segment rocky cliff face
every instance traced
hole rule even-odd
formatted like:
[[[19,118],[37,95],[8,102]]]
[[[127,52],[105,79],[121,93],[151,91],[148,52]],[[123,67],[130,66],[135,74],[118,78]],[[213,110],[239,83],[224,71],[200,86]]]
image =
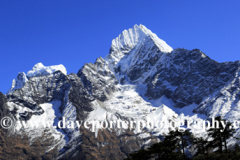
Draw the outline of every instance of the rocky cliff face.
[[[143,121],[180,120],[189,118],[198,119],[204,119],[208,117],[220,115],[231,121],[240,119],[239,82],[240,61],[219,63],[211,59],[199,50],[173,49],[143,25],[135,25],[132,29],[124,30],[117,38],[112,41],[110,52],[105,58],[98,58],[94,63],[86,64],[78,71],[77,75],[72,73],[67,75],[65,67],[61,65],[46,67],[40,63],[34,66],[32,70],[27,73],[19,73],[7,95],[0,94],[0,113],[1,117],[8,115],[14,120],[15,126],[7,132],[12,135],[27,135],[30,147],[34,147],[34,143],[41,139],[42,152],[38,154],[38,157],[57,155],[50,158],[65,159],[123,159],[128,154],[138,149],[146,147],[160,140],[159,136],[168,133],[169,129],[164,127],[154,128],[142,127],[140,132],[135,129],[114,128],[100,129],[95,132],[82,126],[79,128],[76,124],[71,128],[55,128],[57,122],[64,119],[75,121],[115,121],[119,120],[130,121]],[[52,124],[48,127],[40,125],[35,129],[31,129],[30,124],[41,120],[49,120]],[[23,129],[18,121],[24,121],[26,125]],[[239,142],[229,140],[229,145]],[[235,136],[240,136],[238,131]]]

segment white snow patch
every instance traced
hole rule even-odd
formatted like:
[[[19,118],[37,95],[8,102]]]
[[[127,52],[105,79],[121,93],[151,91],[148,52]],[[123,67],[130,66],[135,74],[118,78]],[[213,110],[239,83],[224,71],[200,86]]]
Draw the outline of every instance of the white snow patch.
[[[27,76],[27,77],[42,76],[51,74],[55,72],[56,71],[60,71],[64,74],[67,75],[67,71],[65,67],[62,64],[58,65],[49,66],[45,66],[41,63],[37,63],[32,69],[33,70],[28,71]]]
[[[63,139],[64,135],[60,132],[53,126],[55,117],[55,112],[53,108],[57,108],[61,105],[61,101],[53,101],[49,103],[40,104],[40,106],[44,111],[44,113],[40,115],[35,115],[33,114],[29,120],[25,121],[20,121],[20,114],[24,114],[27,112],[33,112],[32,110],[26,107],[23,107],[11,102],[7,103],[8,106],[11,106],[11,108],[16,108],[18,113],[16,114],[17,122],[15,126],[14,127],[15,132],[22,133],[29,135],[29,137],[31,137],[30,141],[31,141],[38,138],[38,137],[42,137],[45,132],[50,133],[55,142],[51,147],[50,145],[48,150],[50,150],[53,148],[57,145],[59,145],[61,149],[65,144],[65,140]]]

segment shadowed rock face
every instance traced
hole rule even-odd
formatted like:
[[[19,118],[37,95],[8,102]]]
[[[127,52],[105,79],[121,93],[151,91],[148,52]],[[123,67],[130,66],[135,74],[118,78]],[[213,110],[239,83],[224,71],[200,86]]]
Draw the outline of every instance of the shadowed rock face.
[[[235,74],[238,72],[240,64],[239,61],[233,62],[223,63],[219,63],[213,60],[206,56],[199,50],[194,50],[190,51],[183,49],[178,49],[173,51],[173,53],[167,55],[165,63],[160,63],[156,65],[157,71],[153,76],[147,78],[148,87],[146,95],[153,99],[157,99],[164,95],[175,102],[175,107],[181,108],[189,105],[193,103],[200,104],[204,98],[213,93],[224,87],[229,80],[234,79]]]
[[[0,118],[2,118],[7,115],[9,111],[8,110],[6,104],[7,100],[6,96],[2,93],[0,91]]]
[[[22,88],[9,93],[8,96],[8,100],[9,102],[13,102],[31,109],[37,109],[39,104],[41,104],[45,102],[50,102],[54,100],[61,100],[64,98],[64,94],[67,89],[68,91],[71,85],[68,81],[67,76],[66,76],[59,71],[53,74],[45,76],[36,77],[32,77]]]
[[[69,101],[76,107],[77,115],[77,120],[86,120],[84,119],[88,116],[87,112],[89,112],[93,110],[91,104],[91,103],[94,99],[87,91],[82,83],[80,78],[75,74],[72,73],[68,75],[68,78],[71,84],[71,87],[69,91]]]
[[[101,101],[105,101],[106,100],[110,97],[113,92],[117,91],[116,83],[117,85],[118,83],[118,81],[115,76],[111,71],[107,63],[102,57],[98,58],[94,64],[90,63],[89,64],[85,64],[78,72],[77,74],[81,79],[81,80],[85,87],[93,97]]]

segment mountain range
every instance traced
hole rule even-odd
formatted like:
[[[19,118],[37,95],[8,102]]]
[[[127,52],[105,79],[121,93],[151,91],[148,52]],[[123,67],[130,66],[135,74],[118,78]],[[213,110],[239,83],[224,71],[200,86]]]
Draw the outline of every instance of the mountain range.
[[[98,130],[94,132],[82,126],[80,128],[75,124],[73,128],[56,128],[57,123],[64,119],[74,121],[115,121],[119,120],[126,121],[159,121],[164,120],[169,121],[173,120],[177,121],[190,119],[197,120],[205,120],[211,117],[221,116],[231,122],[240,119],[240,61],[219,63],[213,60],[198,49],[189,50],[180,48],[174,49],[143,25],[136,25],[132,28],[123,31],[117,38],[113,39],[109,53],[104,58],[100,57],[93,63],[87,63],[76,73],[67,74],[67,70],[63,65],[45,66],[41,63],[36,64],[28,73],[20,72],[12,82],[12,86],[6,94],[0,94],[0,118],[6,116],[11,117],[15,125],[10,129],[0,129],[0,142],[4,147],[0,148],[0,152],[4,153],[6,159],[15,159],[19,156],[26,157],[30,156],[41,159],[89,159],[124,159],[128,154],[140,149],[148,147],[152,144],[161,141],[161,136],[169,133],[169,128],[157,127],[150,129],[144,126],[141,131],[125,129],[116,127]],[[23,139],[26,138],[28,143],[22,142],[18,144],[19,148],[14,148],[18,154],[12,154],[7,150],[14,150],[6,143],[14,138]],[[30,128],[30,123],[40,123],[40,121],[50,121],[52,126],[48,127],[40,125],[34,129]],[[227,143],[230,147],[239,142],[239,140],[229,139]],[[196,136],[205,136],[204,132],[199,132],[192,130]],[[26,124],[24,128],[18,123],[20,120]],[[240,132],[238,128],[235,137],[240,137]],[[2,137],[6,134],[13,137],[9,139]]]

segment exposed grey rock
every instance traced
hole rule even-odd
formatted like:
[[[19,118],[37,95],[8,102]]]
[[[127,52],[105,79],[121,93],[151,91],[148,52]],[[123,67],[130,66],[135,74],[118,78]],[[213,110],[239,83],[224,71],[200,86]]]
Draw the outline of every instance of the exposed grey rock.
[[[86,64],[79,70],[77,74],[81,79],[81,80],[85,87],[93,97],[101,101],[103,101],[107,100],[112,93],[118,90],[116,86],[117,83],[118,85],[118,81],[115,76],[113,72],[112,73],[107,63],[104,59],[100,57],[100,58],[97,59],[94,64],[90,63]]]

